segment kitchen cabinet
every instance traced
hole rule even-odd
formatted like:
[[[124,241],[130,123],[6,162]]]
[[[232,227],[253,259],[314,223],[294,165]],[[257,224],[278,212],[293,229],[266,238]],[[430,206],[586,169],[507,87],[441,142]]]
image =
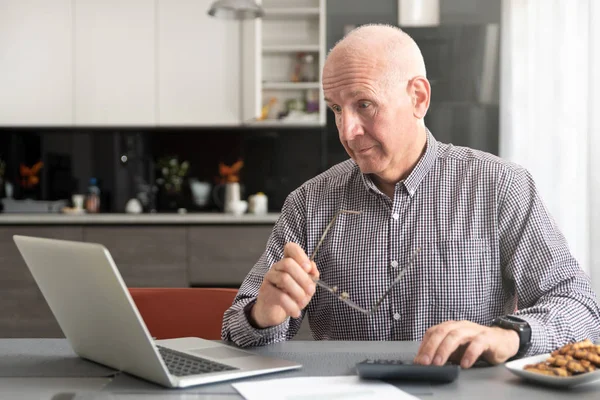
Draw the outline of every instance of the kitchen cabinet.
[[[243,77],[243,123],[248,125],[271,126],[299,125],[304,126],[324,126],[326,122],[326,108],[320,82],[320,78],[326,54],[326,0],[261,0],[265,13],[263,18],[244,22],[242,57],[244,62]],[[287,110],[289,101],[304,108],[294,116],[281,119],[276,115]],[[270,105],[269,111],[262,113]]]
[[[0,126],[232,126],[242,122],[242,103],[241,22],[214,18],[207,15],[211,0],[52,0],[2,0],[0,4],[0,120]]]
[[[152,126],[156,124],[156,70],[155,23],[156,15],[155,2],[146,0],[75,0],[74,5],[75,25],[74,29],[75,125],[84,126],[108,125],[113,126],[133,125],[140,126]]]
[[[114,224],[104,225],[83,224],[63,225],[0,225],[0,304],[0,337],[64,337],[37,285],[24,262],[12,238],[15,234],[100,243],[109,250],[122,277],[128,287],[194,287],[220,286],[237,288],[263,252],[273,224],[209,225],[190,225],[184,224],[162,225],[151,224],[141,225]]]
[[[189,236],[189,281],[192,286],[233,287],[239,287],[246,276],[265,250],[267,242],[273,228],[272,226],[249,225],[232,227],[226,226],[200,226],[190,227]]]
[[[15,244],[12,235],[36,236],[49,238],[81,241],[83,237],[83,228],[78,226],[68,227],[17,226],[19,227],[0,227],[0,284],[0,337],[63,337],[62,332]]]
[[[71,0],[1,0],[0,5],[0,126],[58,126],[73,124],[73,69],[72,44],[73,20]]]
[[[186,227],[165,227],[107,226],[105,227],[87,227],[84,231],[84,241],[102,243],[110,252],[127,286],[134,287],[188,287],[187,267]]]
[[[237,125],[241,122],[240,107],[240,81],[241,77],[240,36],[240,21],[212,18],[206,13],[213,0],[158,0],[157,41],[158,124],[165,126],[188,125]]]

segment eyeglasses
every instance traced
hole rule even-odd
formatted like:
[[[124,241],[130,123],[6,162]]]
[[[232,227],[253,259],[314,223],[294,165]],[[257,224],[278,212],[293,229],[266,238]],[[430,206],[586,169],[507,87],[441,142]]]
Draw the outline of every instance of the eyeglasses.
[[[319,286],[336,296],[340,300],[356,310],[367,315],[372,315],[377,311],[383,301],[391,291],[395,285],[399,282],[408,268],[411,267],[414,259],[421,249],[419,246],[414,252],[411,257],[407,268],[402,269],[398,275],[384,293],[370,308],[366,309],[360,306],[350,299],[349,293],[345,291],[341,291],[337,286],[331,286],[319,279],[313,278],[313,281]],[[310,261],[313,262],[316,255],[328,232],[340,214],[348,214],[357,215],[362,213],[360,211],[344,210],[342,209],[337,211],[333,218],[326,227],[318,243],[310,257]]]

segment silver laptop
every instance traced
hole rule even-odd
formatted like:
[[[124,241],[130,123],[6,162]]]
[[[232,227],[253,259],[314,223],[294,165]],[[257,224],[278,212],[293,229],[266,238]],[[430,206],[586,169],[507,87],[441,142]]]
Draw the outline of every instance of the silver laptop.
[[[14,235],[14,240],[34,278],[67,339],[78,356],[136,376],[167,387],[186,387],[299,368],[301,364],[284,360],[262,356],[214,341],[192,337],[153,341],[151,336],[108,250],[99,244],[47,239]],[[194,310],[190,310],[189,318],[194,318]]]

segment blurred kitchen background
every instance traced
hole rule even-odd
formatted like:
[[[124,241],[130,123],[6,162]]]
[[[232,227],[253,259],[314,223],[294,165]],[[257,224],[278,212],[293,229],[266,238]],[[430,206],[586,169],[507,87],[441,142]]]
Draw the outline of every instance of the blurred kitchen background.
[[[316,0],[264,1],[265,18],[242,23],[207,16],[210,0],[135,0],[104,2],[72,0],[47,2],[0,1],[0,70],[4,71],[0,79],[0,157],[5,164],[2,180],[11,184],[3,212],[60,211],[63,206],[72,207],[72,194],[88,194],[92,185],[100,190],[100,212],[123,213],[130,198],[139,199],[144,212],[215,212],[222,211],[219,164],[230,166],[242,159],[243,165],[238,174],[243,199],[259,191],[267,195],[269,212],[279,211],[288,193],[310,178],[348,157],[338,139],[333,117],[323,104],[318,78],[326,52],[352,27],[367,23],[399,24],[399,1]],[[422,48],[434,92],[426,123],[439,140],[499,154],[499,86],[501,2],[494,0],[440,0],[437,26],[404,26]],[[188,166],[175,194],[161,183],[163,164],[167,162]],[[45,33],[35,26],[46,20]],[[296,119],[280,119],[284,115],[296,115]],[[0,190],[0,197],[7,197],[7,190]]]
[[[109,249],[128,287],[238,287],[262,253],[287,195],[307,180],[346,158],[333,119],[324,102],[319,79],[327,51],[350,29],[366,23],[385,23],[402,27],[417,41],[425,58],[433,96],[425,121],[438,140],[483,150],[523,165],[531,172],[544,201],[584,270],[590,274],[597,294],[600,290],[600,115],[600,0],[258,0],[264,14],[243,21],[210,16],[208,10],[219,10],[211,0],[0,0],[0,276],[0,290],[3,300],[0,315],[0,337],[62,337],[62,333],[11,239],[16,234],[101,243]],[[305,323],[297,338],[311,338]],[[252,0],[231,0],[240,4],[252,4]]]

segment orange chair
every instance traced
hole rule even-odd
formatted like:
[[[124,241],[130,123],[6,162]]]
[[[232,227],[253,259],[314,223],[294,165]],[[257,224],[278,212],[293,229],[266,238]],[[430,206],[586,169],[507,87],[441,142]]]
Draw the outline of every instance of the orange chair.
[[[223,288],[128,288],[138,309],[148,328],[151,335],[157,339],[166,339],[180,337],[200,337],[204,339],[215,340],[221,339],[221,331],[223,314],[232,304],[238,290]]]

